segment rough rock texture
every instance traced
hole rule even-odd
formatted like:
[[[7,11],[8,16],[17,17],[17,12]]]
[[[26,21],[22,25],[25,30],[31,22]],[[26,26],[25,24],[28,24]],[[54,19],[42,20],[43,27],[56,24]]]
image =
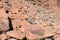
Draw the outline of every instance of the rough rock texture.
[[[48,30],[42,26],[40,25],[31,25],[27,27],[26,26],[25,32],[26,30],[26,36],[28,39],[32,39],[41,38],[45,38],[46,36],[46,38],[50,36],[54,36],[54,33]],[[48,34],[50,35],[47,35]]]
[[[8,16],[5,12],[5,10],[1,9],[0,12],[0,31],[7,31],[9,28]]]
[[[23,39],[25,36],[25,34],[20,31],[10,31],[6,33],[6,35],[11,37],[19,39]]]
[[[60,0],[0,0],[0,40],[60,40]]]

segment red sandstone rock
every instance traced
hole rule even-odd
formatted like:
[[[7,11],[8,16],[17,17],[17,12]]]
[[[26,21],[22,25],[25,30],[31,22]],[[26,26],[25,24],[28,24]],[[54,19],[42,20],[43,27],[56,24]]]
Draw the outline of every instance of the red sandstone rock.
[[[1,9],[0,12],[0,31],[7,31],[9,28],[8,16],[5,12],[5,10]]]
[[[47,30],[47,29],[40,25],[31,25],[25,28],[26,36],[28,39],[34,39],[39,38],[43,38],[51,36],[55,35],[54,34],[53,32]],[[48,35],[47,36],[47,34],[48,34]]]
[[[26,35],[26,37],[31,40],[33,40],[37,38],[43,38],[51,36],[55,36],[58,37],[54,39],[59,40],[60,40],[60,35],[59,37],[60,33],[60,30],[58,26],[59,24],[60,26],[60,0],[0,0],[0,31],[5,31],[7,31],[5,35],[4,36],[5,33],[3,32],[1,33],[4,33],[3,35],[0,35],[2,36],[2,40],[5,40],[6,38],[6,36],[7,34],[7,36],[14,37],[14,38],[12,39],[7,39],[10,40],[16,40],[14,39],[15,38],[19,39],[23,39],[21,38],[25,37],[25,33]],[[8,16],[11,20],[13,22],[11,23],[13,27],[13,30],[12,31],[8,31],[6,30],[10,29],[9,28]],[[5,10],[8,9],[9,13],[6,13]],[[56,34],[58,35],[54,35],[54,33]],[[48,40],[50,39],[45,39]],[[40,10],[39,8],[40,6]],[[25,19],[26,18],[28,19]]]
[[[55,33],[60,34],[60,25],[57,25]]]
[[[55,36],[54,36],[56,40],[60,40],[60,35],[59,34],[55,34]]]
[[[25,37],[25,34],[20,31],[10,31],[6,33],[7,36],[19,39],[21,39]]]
[[[5,34],[1,34],[0,37],[1,40],[3,40],[7,39],[7,36]]]

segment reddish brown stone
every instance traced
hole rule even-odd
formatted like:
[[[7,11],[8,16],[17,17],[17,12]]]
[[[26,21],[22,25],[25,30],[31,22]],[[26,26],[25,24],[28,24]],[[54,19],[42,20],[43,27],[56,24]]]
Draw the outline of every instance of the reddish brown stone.
[[[5,12],[5,10],[1,9],[0,12],[0,31],[7,31],[9,28],[8,16]]]
[[[31,25],[25,28],[26,33],[26,37],[29,39],[34,39],[39,38],[43,38],[51,36],[55,35],[54,34],[53,32],[47,30],[47,29],[40,25]],[[48,35],[47,36],[47,34],[48,34]]]
[[[7,36],[5,34],[1,34],[0,37],[1,40],[3,40],[7,39]]]
[[[6,33],[7,36],[19,39],[23,39],[25,36],[25,34],[20,31],[10,31]]]
[[[10,37],[14,37],[14,38],[10,39],[7,40],[16,40],[14,39],[15,38],[20,39],[21,39],[26,36],[28,39],[33,40],[37,38],[44,38],[52,36],[56,36],[55,39],[56,40],[60,40],[60,36],[57,35],[60,35],[60,28],[57,26],[60,25],[60,1],[58,0],[0,0],[0,31],[5,31],[3,32],[1,32],[1,33],[0,35],[3,37],[3,40],[5,40],[5,35],[1,35],[2,33],[3,34],[5,34]],[[10,26],[9,25],[8,18],[9,16],[13,30],[10,29],[9,31],[9,27],[10,27],[12,27]],[[10,12],[6,13],[6,11],[7,10]],[[48,38],[45,40],[50,40]]]

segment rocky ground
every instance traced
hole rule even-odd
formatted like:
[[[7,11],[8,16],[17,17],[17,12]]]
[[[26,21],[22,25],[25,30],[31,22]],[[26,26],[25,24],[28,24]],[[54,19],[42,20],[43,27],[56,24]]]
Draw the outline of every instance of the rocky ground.
[[[0,0],[0,40],[60,40],[60,0]]]

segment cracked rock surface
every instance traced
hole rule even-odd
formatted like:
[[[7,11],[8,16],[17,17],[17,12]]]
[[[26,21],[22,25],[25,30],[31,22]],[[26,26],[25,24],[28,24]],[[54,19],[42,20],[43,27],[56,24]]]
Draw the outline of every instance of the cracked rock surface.
[[[60,40],[60,0],[0,0],[0,40]]]

